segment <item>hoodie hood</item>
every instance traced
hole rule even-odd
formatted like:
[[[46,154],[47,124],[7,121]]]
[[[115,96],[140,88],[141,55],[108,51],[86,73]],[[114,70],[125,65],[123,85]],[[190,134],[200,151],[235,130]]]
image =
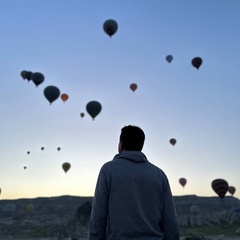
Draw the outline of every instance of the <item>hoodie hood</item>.
[[[113,160],[118,160],[120,159],[127,160],[138,163],[148,162],[148,161],[145,155],[140,151],[131,151],[125,150],[120,153],[116,155],[115,156]]]

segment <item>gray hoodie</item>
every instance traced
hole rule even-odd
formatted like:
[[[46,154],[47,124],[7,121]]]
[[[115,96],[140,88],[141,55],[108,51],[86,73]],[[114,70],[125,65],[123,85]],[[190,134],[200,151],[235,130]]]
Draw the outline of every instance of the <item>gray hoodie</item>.
[[[164,172],[154,165],[150,163],[142,152],[138,151],[125,151],[116,155],[113,160],[104,164],[101,169],[99,174],[94,196],[93,205],[90,222],[89,235],[89,240],[126,240],[130,239],[161,240],[180,240],[179,228],[174,204],[168,180]]]

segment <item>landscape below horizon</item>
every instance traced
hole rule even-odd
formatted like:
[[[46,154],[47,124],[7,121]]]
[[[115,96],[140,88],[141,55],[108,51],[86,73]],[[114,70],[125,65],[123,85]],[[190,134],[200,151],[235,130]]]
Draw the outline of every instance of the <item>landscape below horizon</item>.
[[[65,195],[63,196],[51,197],[26,198],[11,200],[0,200],[0,239],[5,239],[10,237],[15,239],[32,238],[77,239],[86,239],[88,230],[88,225],[93,197],[84,197]],[[176,207],[182,237],[193,239],[200,236],[221,236],[217,239],[224,237],[233,237],[227,239],[236,239],[240,237],[240,200],[232,196],[227,196],[222,199],[218,197],[199,197],[195,195],[184,195],[182,196],[174,196],[174,200]]]

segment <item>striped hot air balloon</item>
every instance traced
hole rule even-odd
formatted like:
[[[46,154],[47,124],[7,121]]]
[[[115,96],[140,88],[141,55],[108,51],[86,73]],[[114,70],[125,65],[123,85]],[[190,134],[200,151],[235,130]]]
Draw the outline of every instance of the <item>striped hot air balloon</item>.
[[[229,186],[226,180],[222,179],[216,179],[214,180],[213,180],[211,184],[213,189],[217,194],[220,198],[224,198],[229,188]]]

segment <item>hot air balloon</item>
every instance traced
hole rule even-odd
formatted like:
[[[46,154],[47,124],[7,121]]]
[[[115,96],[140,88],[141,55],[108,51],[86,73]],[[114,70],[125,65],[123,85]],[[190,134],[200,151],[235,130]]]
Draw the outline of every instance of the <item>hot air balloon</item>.
[[[57,150],[60,151],[61,149],[62,148],[58,147]]]
[[[231,195],[235,195],[234,194],[236,190],[236,188],[232,186],[229,186],[228,190],[230,194],[231,192]]]
[[[112,19],[108,19],[110,20],[106,20],[103,25],[103,28],[106,34],[108,34],[110,37],[115,34],[118,28],[118,25],[116,21]]]
[[[24,71],[20,71],[22,72],[20,73],[22,78],[25,80],[26,79],[26,75],[27,71],[26,70],[22,70]]]
[[[28,167],[24,166],[24,170],[28,169],[26,168]]]
[[[174,146],[175,145],[177,141],[175,140],[177,139],[172,138],[168,141]]]
[[[167,54],[166,59],[170,64],[172,62],[173,58],[173,56],[172,55],[168,55]]]
[[[15,211],[16,211],[16,207],[15,204],[9,203],[8,203],[4,205],[2,209],[5,215],[9,217],[9,216],[14,215]]]
[[[137,84],[133,83],[131,84],[130,85],[130,89],[134,92],[137,88]]]
[[[180,177],[179,182],[182,186],[183,187],[186,185],[187,181],[185,178],[181,178]]]
[[[195,205],[192,205],[190,208],[190,210],[193,215],[197,215],[200,211],[200,210],[199,206]]]
[[[85,115],[83,112],[79,114],[81,115],[80,116],[83,118]]]
[[[36,86],[40,85],[42,82],[43,84],[43,82],[45,78],[43,74],[38,72],[36,72],[32,74],[31,78],[33,82],[34,82]]]
[[[44,147],[41,147],[42,152],[44,149]]]
[[[30,151],[27,151],[27,154],[30,154]]]
[[[223,179],[216,179],[212,181],[211,185],[213,189],[218,195],[220,198],[224,198],[229,188],[227,181]]]
[[[33,211],[34,207],[34,205],[32,204],[28,204],[26,208],[29,213],[31,213]]]
[[[200,67],[202,63],[202,59],[200,57],[196,57],[192,59],[192,64],[195,68],[199,69],[199,67]]]
[[[96,101],[91,101],[86,105],[86,109],[89,114],[92,118],[94,120],[97,115],[101,112],[102,107],[100,103]]]
[[[62,93],[64,94],[61,94],[61,98],[63,102],[67,101],[69,97],[66,93]]]
[[[65,172],[65,173],[69,170],[71,166],[70,163],[66,162],[62,164],[62,167]]]
[[[29,82],[32,78],[32,72],[30,71],[26,71],[25,73],[25,77]]]
[[[57,99],[60,95],[60,91],[57,87],[53,86],[49,86],[44,89],[44,94],[46,98],[50,103],[50,104]]]

